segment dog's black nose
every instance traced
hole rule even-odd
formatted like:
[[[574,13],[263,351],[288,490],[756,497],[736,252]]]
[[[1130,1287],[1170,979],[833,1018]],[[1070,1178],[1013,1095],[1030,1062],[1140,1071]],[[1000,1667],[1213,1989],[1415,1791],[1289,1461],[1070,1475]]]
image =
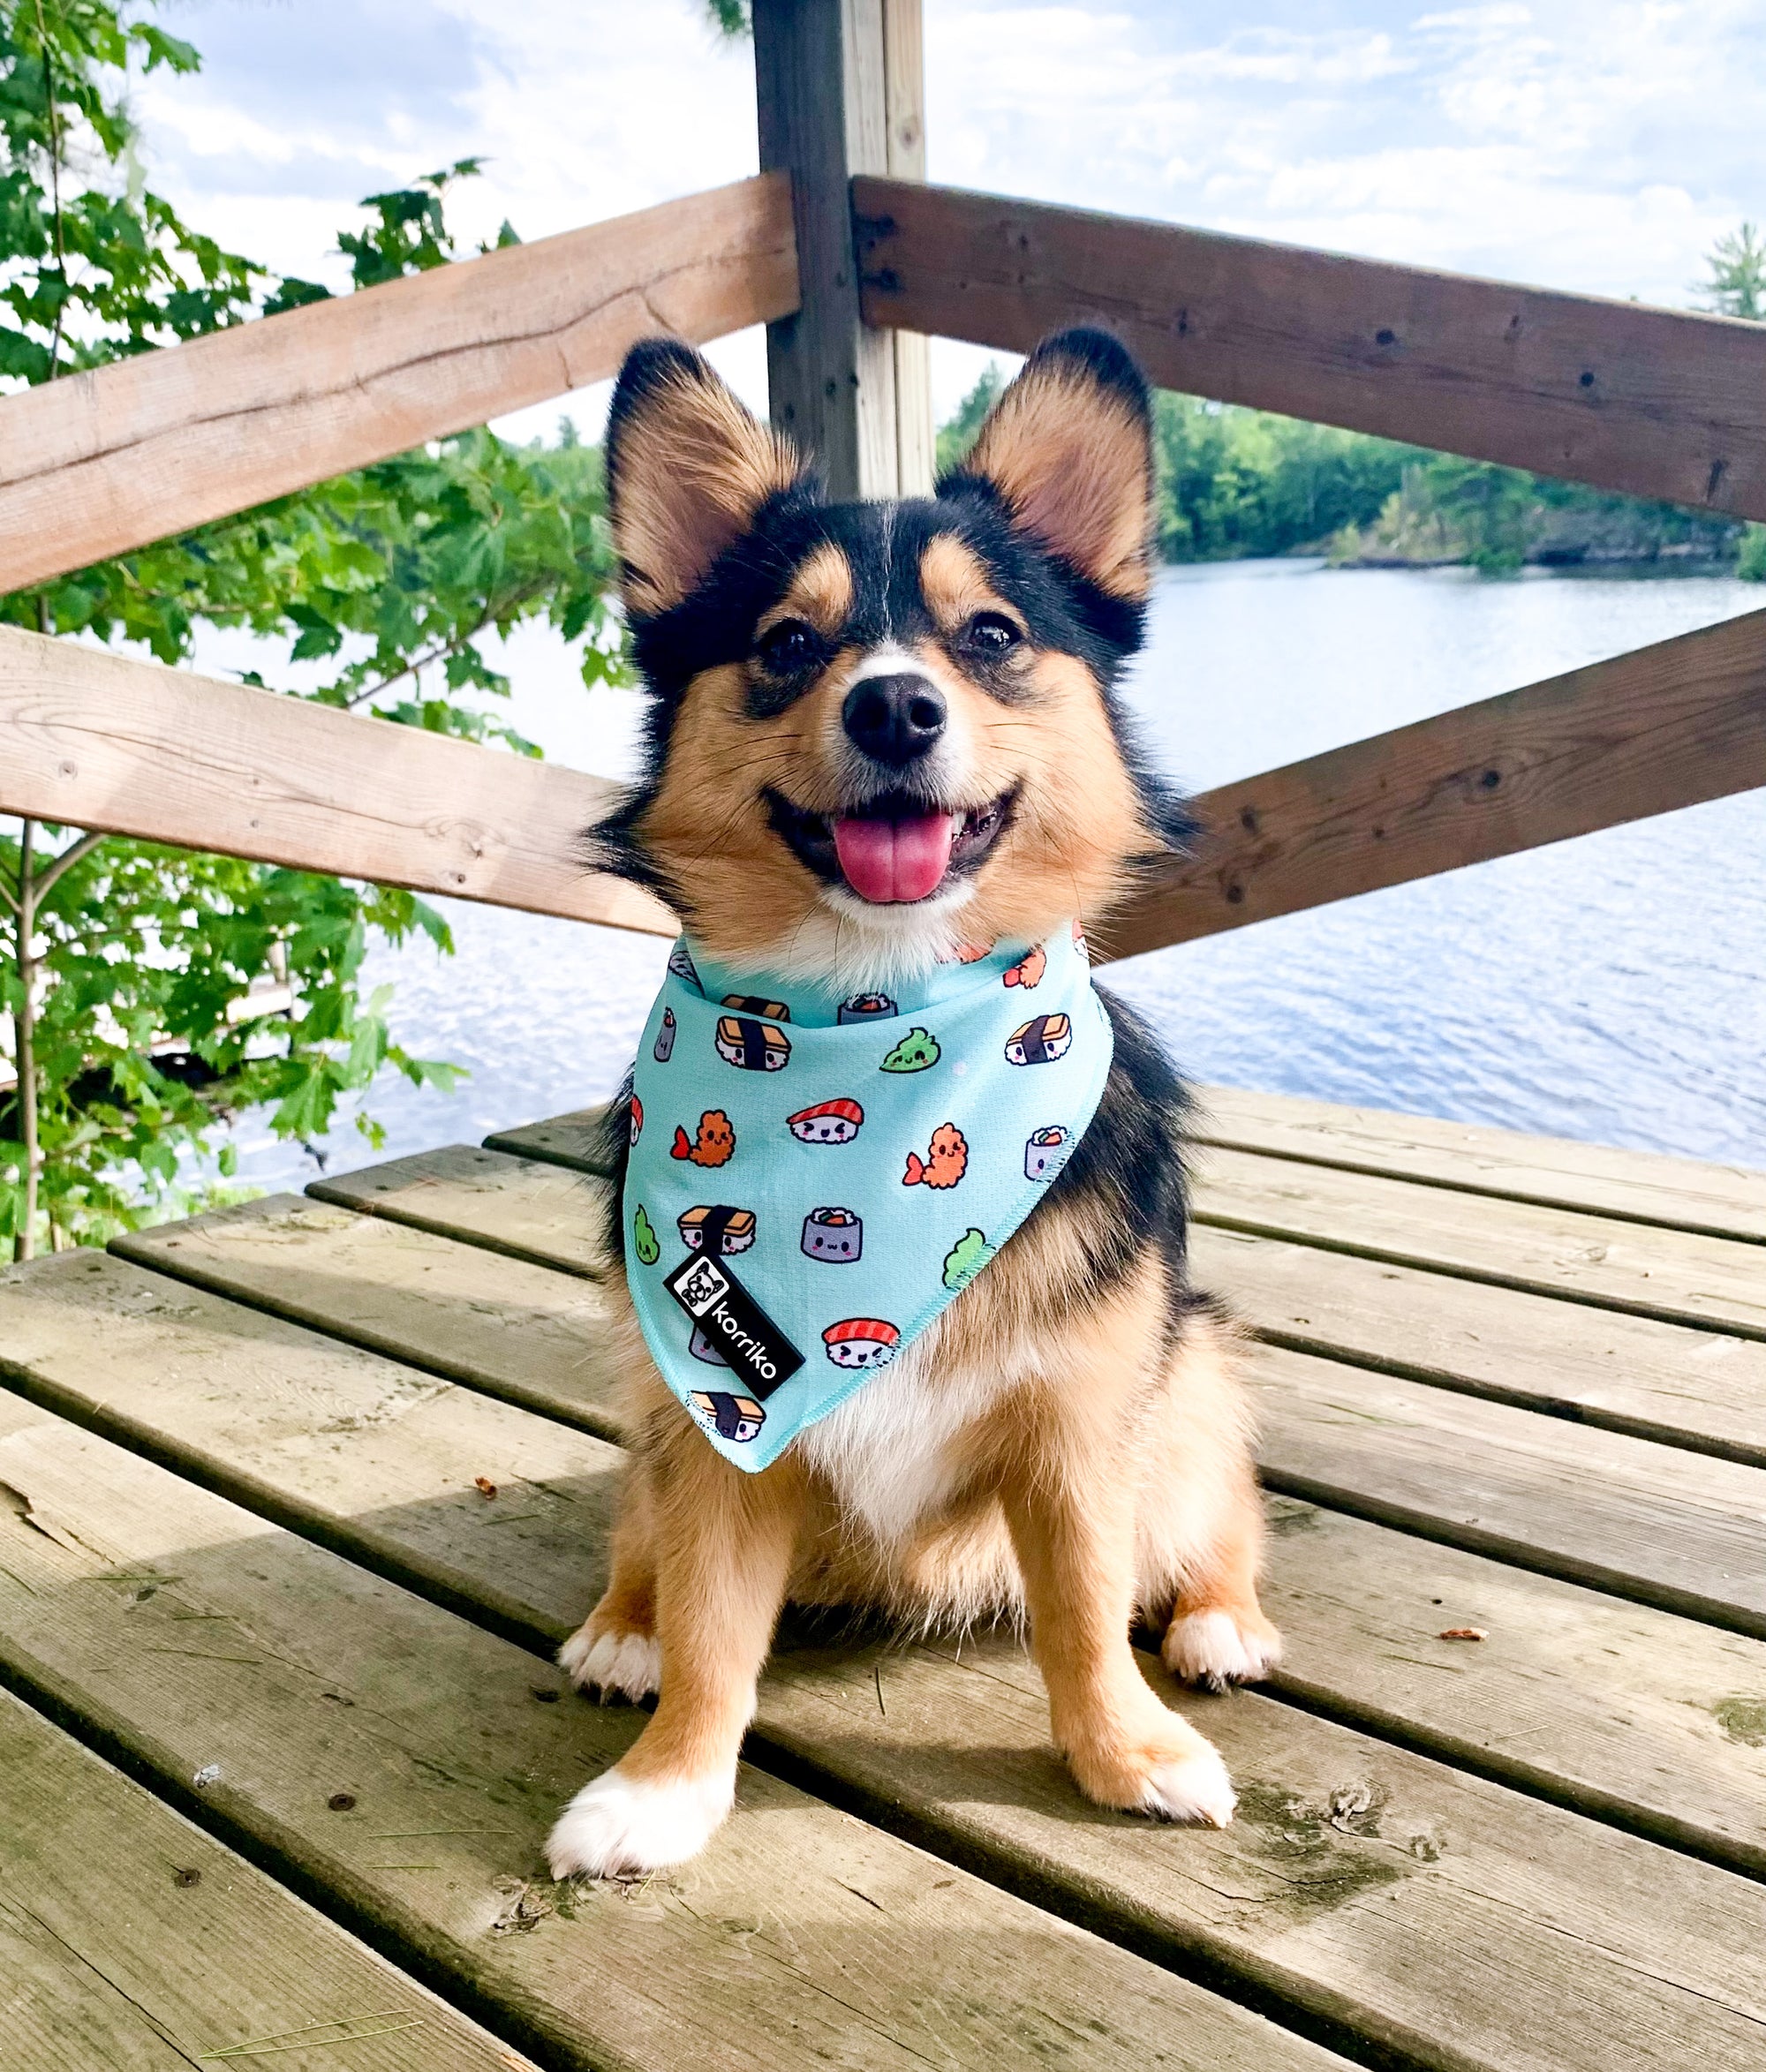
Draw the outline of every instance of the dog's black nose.
[[[867,757],[890,767],[901,768],[929,752],[940,738],[947,718],[944,697],[931,682],[917,674],[904,673],[864,679],[849,691],[843,708],[843,726],[849,739]]]

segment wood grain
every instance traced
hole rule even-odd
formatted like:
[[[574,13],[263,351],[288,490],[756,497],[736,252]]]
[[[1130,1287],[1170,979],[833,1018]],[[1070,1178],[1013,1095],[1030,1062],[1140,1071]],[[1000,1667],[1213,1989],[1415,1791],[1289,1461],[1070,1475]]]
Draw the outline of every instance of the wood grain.
[[[794,310],[768,326],[768,373],[772,418],[818,465],[836,501],[894,496],[900,489],[894,350],[892,335],[863,321],[847,183],[854,172],[885,172],[888,167],[884,0],[757,0],[752,11],[760,164],[790,183],[800,289]]]
[[[551,2064],[739,2072],[1045,2064],[1112,2068],[1324,2068],[1335,2061],[1264,2021],[744,1764],[734,1815],[701,1858],[632,1890],[586,1882],[555,1889],[539,1867],[539,1846],[560,1800],[625,1750],[642,1721],[630,1708],[536,1700],[564,1680],[529,1654],[161,1468],[15,1398],[0,1402],[0,1666],[13,1684],[80,1719],[171,1798],[200,1804],[205,1820],[326,1894],[328,1907],[494,2013],[500,2027]],[[1709,2024],[1722,2065],[1737,2009],[1752,2002],[1745,1966]],[[1688,1993],[1644,1998],[1678,2015]]]
[[[1330,1213],[1306,1212],[1294,1240],[1203,1223],[1191,1229],[1191,1247],[1199,1283],[1226,1299],[1249,1330],[1276,1344],[1324,1354],[1728,1459],[1766,1467],[1766,1349],[1757,1340],[1562,1300],[1304,1242],[1338,1226],[1359,1235],[1353,1183],[1331,1182]],[[1606,1216],[1705,1235],[1750,1234],[1759,1177],[1740,1170],[1219,1088],[1204,1089],[1197,1141],[1205,1147],[1249,1151],[1266,1163],[1244,1169],[1280,1183],[1282,1160],[1382,1178],[1423,1178],[1453,1196],[1483,1194],[1540,1208],[1603,1208]],[[605,1172],[598,1106],[492,1134],[485,1149],[592,1174]],[[1453,1230],[1475,1226],[1474,1202],[1439,1210]],[[1461,1255],[1430,1238],[1420,1256],[1464,1266]],[[1748,1257],[1722,1248],[1717,1259],[1747,1273]],[[1411,1219],[1400,1216],[1381,1224],[1416,1234]],[[1465,1171],[1479,1184],[1468,1189],[1446,1177]],[[1260,1212],[1279,1218],[1284,1210],[1261,1200]],[[1574,1297],[1580,1281],[1557,1291]]]
[[[1204,830],[1190,859],[1168,864],[1095,931],[1103,958],[1128,956],[1766,785],[1766,613],[1755,612],[1207,792],[1194,803]]]
[[[700,341],[787,314],[798,300],[789,181],[760,177],[298,310],[47,384],[0,402],[0,583],[18,590],[609,376],[637,338],[664,331]]]
[[[1749,1633],[1766,1635],[1766,1469],[1713,1458],[1360,1368],[1264,1346],[1249,1353],[1250,1372],[1265,1388],[1262,1464],[1278,1488],[1332,1503]],[[577,1273],[596,1270],[600,1219],[592,1175],[569,1179],[562,1170],[485,1151],[469,1159],[457,1149],[404,1159],[323,1186],[323,1198],[422,1222],[425,1229]],[[1279,1202],[1287,1173],[1298,1171],[1330,1191],[1329,1213],[1358,1236],[1387,1225],[1409,1227],[1438,1202],[1460,1215],[1445,1232],[1477,1232],[1476,1217],[1550,1218],[1551,1212],[1221,1152],[1251,1169],[1240,1194]],[[1664,1278],[1657,1253],[1589,1261],[1594,1218],[1558,1218],[1573,1227],[1556,1231],[1567,1274],[1599,1268],[1620,1289]],[[1714,1247],[1714,1240],[1608,1225],[1651,1247]],[[1498,1225],[1485,1249],[1526,1256],[1515,1232]],[[1680,1262],[1688,1303],[1710,1261]],[[1358,1194],[1385,1189],[1400,1199],[1357,1209]],[[1205,1175],[1199,1196],[1208,1215],[1218,1187]],[[1310,1222],[1325,1220],[1317,1198],[1306,1203]],[[1732,1247],[1748,1271],[1755,1254]]]
[[[1766,1282],[1757,1246],[1680,1231],[1453,1192],[1445,1188],[1217,1148],[1198,1161],[1195,1213],[1202,1222],[1399,1265],[1411,1266],[1737,1337],[1766,1340]]]
[[[1624,2043],[1641,2063],[1680,2064],[1689,2046],[1718,2068],[1751,2067],[1766,2004],[1766,1893],[1755,1884],[1260,1697],[1181,1701],[1219,1740],[1241,1781],[1243,1812],[1226,1833],[1180,1832],[1085,1811],[1052,1757],[1039,1684],[1020,1650],[1008,1644],[864,1655],[849,1647],[785,1651],[766,1680],[763,1737],[997,1876],[1034,1885],[1157,1951],[1195,1962],[1425,2066],[1594,2069]],[[519,1832],[555,1767],[556,1744],[510,1730],[499,1680],[463,1641],[444,1671],[414,1616],[355,1617],[328,1593],[290,1587],[291,1547],[249,1541],[256,1591],[215,1568],[215,1526],[193,1533],[182,1484],[161,1494],[152,1546],[116,1544],[151,1470],[94,1458],[98,1441],[64,1426],[52,1440],[33,1431],[19,1458],[0,1440],[0,1473],[59,1528],[143,1571],[148,1555],[180,1576],[153,1600],[230,1609],[256,1654],[303,1660],[381,1732],[410,1732],[411,1679],[427,1673],[423,1744]],[[798,1955],[854,1963],[847,1939],[830,1940],[817,1861],[771,1781],[754,1775],[728,1835],[671,1885],[689,1909],[666,2005],[677,2023],[729,1991],[728,1965],[707,1976],[705,1927],[734,1912],[751,1920],[762,1876],[789,1877],[789,1902],[761,1902]],[[952,1999],[951,1969],[996,1941],[969,1886],[966,1918],[930,1908],[899,1869],[895,1889],[864,1853],[894,1846],[862,1829],[828,1871],[887,1915],[868,1949],[867,1982],[892,2007]],[[1018,2043],[1031,2004],[1057,2019],[1056,1978],[1021,1970],[1015,2000],[999,2007],[1000,1978],[964,1980],[970,2000],[943,2046],[947,2061],[979,2063]],[[114,1602],[79,1617],[65,1586],[0,1641],[62,1665]],[[166,1373],[165,1342],[126,1344],[122,1319],[104,1332],[107,1394]],[[336,1433],[338,1403],[275,1393],[265,1408],[322,1436]],[[497,1563],[500,1585],[545,1596],[561,1571],[527,1554]],[[275,1789],[293,1771],[309,1793],[339,1767],[306,1764],[298,1729],[277,1752]],[[486,1857],[479,1842],[464,1876],[447,1841],[424,1839],[459,1907]],[[203,1413],[200,1368],[163,1394],[173,1419]],[[753,1997],[777,1985],[763,1973],[726,2014],[727,2035],[759,2022]],[[89,1328],[35,1352],[76,1377]],[[391,1661],[367,1689],[353,1653],[377,1631]],[[312,1450],[282,1443],[279,1471],[313,1487]],[[636,1939],[620,1950],[623,1983],[639,1987],[652,1946]],[[430,1820],[385,1818],[388,1830],[444,1825],[458,1793],[432,1795]],[[102,1693],[112,1712],[139,1686],[132,1662]],[[631,1715],[572,1707],[611,1739]],[[931,1938],[961,1920],[962,1948],[935,1959]],[[40,1566],[19,1570],[0,1515],[0,1558],[42,1591]],[[361,1504],[338,1515],[385,1517],[374,1474]],[[215,1334],[185,1323],[179,1366]],[[1158,2010],[1143,2003],[1132,2015],[1144,2051]],[[1110,2063],[1108,2050],[1087,2033],[1078,2063]],[[1203,2064],[1203,2037],[1188,2030],[1178,2045]],[[447,1731],[467,1701],[475,1735]],[[228,1707],[227,1740],[237,1746],[243,1707]],[[737,1890],[714,1883],[739,1851]],[[604,1977],[595,1981],[602,2037],[609,2013]],[[434,1874],[408,1884],[433,1906]],[[410,1496],[421,1505],[429,1484],[419,1466]],[[158,1631],[137,1606],[131,1634]],[[334,1447],[347,1464],[358,1443],[352,1432]],[[542,1421],[487,1404],[503,1420]]]
[[[214,2053],[306,2030],[306,2042],[279,2046],[275,2061],[291,2072],[313,2072],[346,2061],[396,2072],[529,2072],[530,2063],[8,1693],[0,1690],[0,2006],[4,2009],[4,2062],[30,2072],[186,2072]],[[348,2030],[374,2035],[344,2058],[331,2040]],[[323,2018],[342,2014],[380,2017],[345,2024]]]
[[[1191,1232],[1191,1256],[1197,1284],[1224,1299],[1246,1327],[1270,1344],[1335,1358],[1568,1420],[1766,1468],[1766,1344],[1738,1337],[1233,1230],[1198,1224]]]
[[[1223,1086],[1196,1087],[1198,1108],[1191,1129],[1197,1141],[1358,1172],[1415,1179],[1468,1193],[1583,1210],[1632,1221],[1766,1243],[1766,1172],[1452,1121]]]
[[[1750,1692],[1766,1702],[1766,1645],[1284,1496],[1274,1496],[1265,1595],[1288,1651],[1277,1685],[1332,1714],[1733,1865],[1766,1874],[1766,1743],[1747,1739]],[[375,1535],[375,1563],[434,1593],[444,1562],[450,1591],[480,1562],[487,1603],[518,1590],[532,1628],[551,1638],[572,1624],[600,1579],[600,1548],[583,1541],[550,1477],[514,1579],[480,1519],[446,1505],[451,1547],[442,1547],[385,1481],[402,1459],[398,1444],[364,1440],[360,1482],[343,1503],[331,1464],[305,1459],[289,1413],[358,1432],[380,1422],[381,1368],[325,1360],[303,1333],[278,1342],[285,1381],[267,1388],[266,1342],[255,1347],[248,1393],[223,1378],[226,1333],[208,1362],[192,1363],[188,1325],[162,1298],[156,1311],[129,1281],[84,1284],[106,1298],[102,1332],[60,1330],[54,1320],[83,1284],[45,1276],[28,1291],[51,1315],[0,1302],[0,1324],[31,1356],[13,1378],[49,1405],[141,1445],[144,1429],[180,1448],[185,1470],[232,1490],[274,1481],[283,1503],[315,1504],[305,1529]],[[581,1285],[457,1241],[284,1198],[123,1239],[129,1258],[355,1345],[370,1315],[377,1344],[414,1365],[584,1428],[580,1365],[561,1332],[532,1333],[532,1279],[550,1279],[572,1304]],[[485,1417],[451,1479],[500,1472],[517,1425]],[[1487,1629],[1489,1646],[1469,1649],[1436,1638],[1455,1623]],[[603,1454],[585,1451],[565,1492],[577,1497]],[[108,1350],[98,1368],[66,1348],[97,1337]],[[502,1298],[484,1286],[485,1265],[513,1277]],[[605,1405],[596,1430],[616,1436],[618,1425]],[[412,1462],[433,1458],[434,1420]],[[454,1407],[447,1428],[463,1432],[467,1413]]]
[[[1244,1368],[1257,1392],[1262,1474],[1273,1488],[1764,1639],[1766,1636],[1766,1471],[1540,1416],[1525,1410],[1269,1345],[1248,1349]]]
[[[660,903],[624,882],[585,870],[578,861],[583,830],[605,810],[616,788],[604,779],[405,727],[8,628],[0,628],[0,811],[8,813],[653,933],[673,935],[678,924]]]
[[[867,320],[1022,352],[1066,324],[1100,323],[1124,339],[1156,384],[1715,512],[1766,519],[1766,335],[1747,323],[1491,282],[1129,218],[872,177],[854,181]]]

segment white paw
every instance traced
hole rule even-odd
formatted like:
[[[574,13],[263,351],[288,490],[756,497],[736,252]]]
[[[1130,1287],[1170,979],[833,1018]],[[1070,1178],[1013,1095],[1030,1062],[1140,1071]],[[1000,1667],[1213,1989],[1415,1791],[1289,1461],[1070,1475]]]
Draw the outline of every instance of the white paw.
[[[1214,1609],[1191,1614],[1174,1621],[1166,1633],[1161,1653],[1166,1667],[1183,1681],[1214,1687],[1263,1679],[1280,1656],[1280,1641],[1272,1628],[1261,1637],[1246,1631],[1228,1611]]]
[[[1142,1810],[1165,1820],[1223,1827],[1231,1823],[1237,1799],[1223,1759],[1213,1747],[1204,1744],[1190,1754],[1158,1766],[1148,1775]]]
[[[615,1767],[577,1793],[560,1816],[547,1842],[546,1854],[555,1880],[581,1874],[600,1877],[632,1876],[681,1864],[698,1854],[728,1813],[734,1797],[734,1769],[706,1777],[665,1781],[630,1781]]]
[[[660,1644],[654,1637],[632,1631],[607,1631],[592,1637],[587,1624],[562,1644],[555,1659],[581,1689],[598,1688],[603,1695],[616,1693],[635,1701],[659,1691],[661,1661]]]

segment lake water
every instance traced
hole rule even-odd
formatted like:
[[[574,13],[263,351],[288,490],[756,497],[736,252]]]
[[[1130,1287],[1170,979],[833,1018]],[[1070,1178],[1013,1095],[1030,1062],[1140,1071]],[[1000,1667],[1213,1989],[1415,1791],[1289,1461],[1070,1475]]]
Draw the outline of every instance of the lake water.
[[[1755,793],[1166,951],[1114,967],[1107,980],[1151,1017],[1191,1077],[1766,1166],[1766,794]],[[1540,576],[1495,583],[1459,572],[1334,571],[1287,561],[1166,570],[1157,589],[1151,639],[1131,693],[1159,763],[1199,790],[1766,604],[1761,587],[1716,576],[1657,579]],[[459,953],[441,960],[425,945],[376,958],[370,977],[396,983],[395,1028],[410,1048],[469,1066],[472,1077],[449,1096],[385,1081],[366,1103],[390,1135],[385,1157],[462,1140],[603,1098],[617,1085],[659,979],[667,947],[656,939],[444,901]],[[583,690],[557,645],[538,632],[511,644],[517,720],[558,760],[620,776],[631,767],[634,694]],[[240,1131],[240,1178],[264,1186],[304,1185],[316,1162],[252,1122]],[[347,1125],[320,1149],[333,1172],[376,1157]]]

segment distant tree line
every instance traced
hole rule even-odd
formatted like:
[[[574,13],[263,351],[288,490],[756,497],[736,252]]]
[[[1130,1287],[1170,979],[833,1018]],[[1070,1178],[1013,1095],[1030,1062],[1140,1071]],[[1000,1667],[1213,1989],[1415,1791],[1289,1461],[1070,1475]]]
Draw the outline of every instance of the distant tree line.
[[[1341,565],[1469,565],[1494,575],[1525,565],[1729,564],[1747,578],[1766,581],[1766,528],[1260,411],[1160,391],[1155,403],[1158,548],[1166,561],[1188,562],[1314,553]],[[1699,299],[1709,313],[1766,321],[1766,237],[1747,222],[1714,245]],[[1003,384],[1000,367],[991,364],[938,435],[939,466],[949,466],[964,453]]]

